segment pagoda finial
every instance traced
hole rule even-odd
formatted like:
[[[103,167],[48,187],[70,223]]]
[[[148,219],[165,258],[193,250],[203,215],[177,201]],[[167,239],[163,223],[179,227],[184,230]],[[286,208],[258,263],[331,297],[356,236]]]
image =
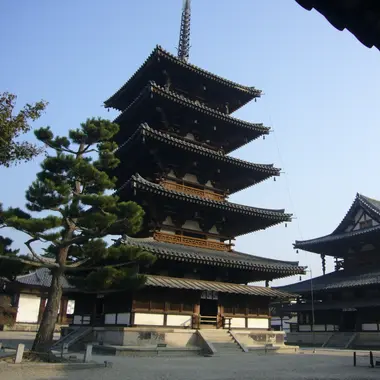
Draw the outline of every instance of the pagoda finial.
[[[189,56],[190,44],[190,27],[191,9],[190,5],[192,0],[184,0],[181,21],[180,34],[178,48],[178,57],[184,61],[188,61]]]

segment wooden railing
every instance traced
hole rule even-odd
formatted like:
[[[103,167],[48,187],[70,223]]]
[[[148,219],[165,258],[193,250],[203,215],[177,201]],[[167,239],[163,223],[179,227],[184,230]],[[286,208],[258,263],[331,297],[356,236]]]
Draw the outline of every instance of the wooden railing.
[[[164,180],[159,183],[167,190],[172,190],[185,193],[191,195],[197,196],[217,201],[225,201],[225,196],[221,194],[216,193],[210,190],[196,188]]]
[[[209,240],[190,237],[182,235],[175,235],[159,232],[158,231],[154,233],[154,238],[155,240],[167,243],[178,244],[195,247],[211,249],[221,251],[230,251],[230,246],[222,242],[211,241]]]

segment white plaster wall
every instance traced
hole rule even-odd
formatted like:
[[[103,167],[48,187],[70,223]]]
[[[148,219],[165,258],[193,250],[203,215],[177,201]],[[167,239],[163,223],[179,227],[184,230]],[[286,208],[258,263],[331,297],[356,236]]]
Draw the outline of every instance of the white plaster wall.
[[[199,225],[199,223],[198,221],[190,220],[185,220],[187,221],[183,224],[182,228],[190,229],[193,230],[202,231],[202,230]]]
[[[299,325],[299,330],[300,332],[304,332],[311,331],[311,326],[309,325]]]
[[[186,173],[184,177],[182,178],[186,181],[187,181],[199,184],[197,177],[197,176],[192,174]]]
[[[365,331],[377,331],[377,324],[373,323],[364,323],[366,324],[362,324],[362,330]]]
[[[326,329],[325,325],[314,325],[314,331],[325,331],[325,327]]]
[[[338,326],[332,325],[327,325],[326,328],[327,331],[336,331],[338,330]]]
[[[168,177],[176,178],[176,176],[173,170],[170,170],[168,174]]]
[[[167,326],[176,326],[187,327],[191,326],[191,322],[192,318],[190,315],[167,315]]]
[[[38,296],[26,294],[20,294],[17,313],[16,322],[34,323],[38,323],[38,317],[41,299]]]
[[[268,329],[269,327],[269,319],[265,318],[248,318],[248,328],[253,328]]]
[[[244,328],[246,327],[245,322],[245,318],[232,318],[231,321],[231,327],[234,328]]]
[[[209,179],[205,184],[207,187],[213,188],[214,187]]]
[[[117,324],[129,325],[130,323],[130,313],[119,313],[117,316]]]
[[[139,313],[135,313],[135,317],[134,322],[137,325],[152,325],[163,326],[164,324],[164,314],[157,314]]]
[[[74,325],[78,325],[82,323],[82,316],[78,315],[74,315],[73,319],[73,323]]]
[[[105,324],[116,324],[116,314],[105,314]]]
[[[91,316],[87,315],[89,316],[83,316],[83,320],[82,324],[85,325],[86,325],[90,324],[91,318]]]
[[[172,220],[171,216],[167,216],[165,220],[163,221],[163,225],[175,226],[174,225],[174,224]]]

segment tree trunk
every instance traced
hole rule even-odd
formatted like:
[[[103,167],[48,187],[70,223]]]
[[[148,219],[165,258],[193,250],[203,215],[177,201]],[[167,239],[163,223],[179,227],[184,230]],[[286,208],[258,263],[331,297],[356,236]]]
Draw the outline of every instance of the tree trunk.
[[[53,339],[53,336],[57,319],[62,292],[62,287],[63,271],[61,268],[51,269],[52,276],[52,280],[51,285],[49,289],[48,295],[47,304],[44,310],[40,326],[33,344],[32,351],[44,353],[50,352],[51,347]]]

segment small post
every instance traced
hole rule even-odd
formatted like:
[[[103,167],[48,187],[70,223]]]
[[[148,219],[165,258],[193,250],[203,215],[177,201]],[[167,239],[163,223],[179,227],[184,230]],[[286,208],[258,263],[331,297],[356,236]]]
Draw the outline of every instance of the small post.
[[[25,347],[25,345],[23,344],[18,344],[17,350],[16,351],[15,364],[20,364],[22,361],[24,351]]]
[[[354,350],[353,355],[353,364],[355,368],[356,366],[356,353]]]
[[[92,361],[92,344],[87,344],[86,347],[86,351],[84,357],[84,362],[86,363]]]
[[[63,355],[68,353],[68,345],[67,343],[63,343],[61,349],[61,357],[63,357]]]
[[[374,368],[373,353],[374,352],[370,351],[370,364],[371,368]]]

